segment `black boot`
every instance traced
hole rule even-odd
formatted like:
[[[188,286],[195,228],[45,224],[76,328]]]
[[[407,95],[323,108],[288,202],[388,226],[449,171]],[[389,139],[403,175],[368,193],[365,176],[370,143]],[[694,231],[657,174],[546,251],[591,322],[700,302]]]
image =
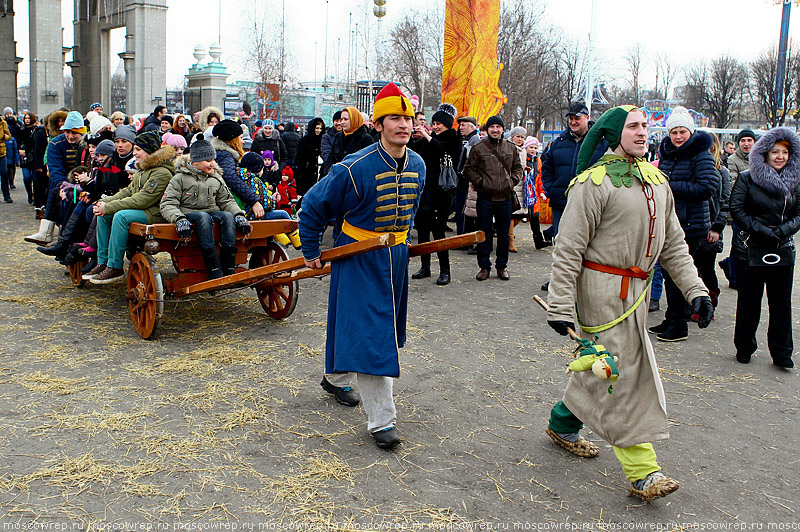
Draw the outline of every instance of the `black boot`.
[[[220,250],[220,262],[223,276],[226,276],[235,274],[237,247],[230,247],[222,246]]]
[[[90,260],[85,266],[81,268],[81,273],[84,274],[88,273],[96,267],[97,267],[97,263],[96,256],[92,256]]]
[[[450,280],[450,271],[449,252],[447,251],[437,252],[437,254],[439,261],[440,270],[440,274],[435,284],[441,286],[449,284]]]
[[[536,249],[539,250],[548,247],[552,245],[552,240],[546,240],[540,229],[539,218],[538,215],[531,218],[530,221],[531,228]]]
[[[421,268],[417,272],[412,275],[412,279],[421,279],[430,277],[431,275],[430,267],[431,261],[430,255],[422,255],[421,258]]]
[[[49,246],[39,246],[35,249],[39,252],[49,256],[62,256],[66,254],[69,248],[69,242],[65,239],[59,238],[55,243]]]
[[[224,276],[220,264],[220,258],[215,248],[205,249],[201,249],[201,253],[208,272],[209,280],[218,279]]]
[[[84,258],[80,253],[81,247],[79,243],[75,243],[70,246],[67,254],[64,259],[59,262],[63,265],[68,266],[72,264],[75,264],[80,261]]]

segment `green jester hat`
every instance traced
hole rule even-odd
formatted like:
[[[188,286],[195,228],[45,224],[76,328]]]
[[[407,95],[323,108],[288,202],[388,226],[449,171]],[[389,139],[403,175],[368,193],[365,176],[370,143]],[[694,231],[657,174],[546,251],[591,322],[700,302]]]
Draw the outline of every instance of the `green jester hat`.
[[[607,140],[611,150],[616,149],[620,143],[622,131],[629,112],[640,109],[633,105],[624,105],[612,108],[605,112],[589,131],[585,137],[580,148],[577,161],[577,170],[578,174],[571,182],[567,191],[577,182],[582,183],[590,179],[595,185],[600,185],[607,175],[615,187],[624,186],[630,189],[635,178],[642,182],[646,182],[652,185],[659,185],[666,182],[666,178],[661,171],[643,158],[623,157],[617,154],[607,153],[594,165],[589,167],[591,158],[603,138]]]

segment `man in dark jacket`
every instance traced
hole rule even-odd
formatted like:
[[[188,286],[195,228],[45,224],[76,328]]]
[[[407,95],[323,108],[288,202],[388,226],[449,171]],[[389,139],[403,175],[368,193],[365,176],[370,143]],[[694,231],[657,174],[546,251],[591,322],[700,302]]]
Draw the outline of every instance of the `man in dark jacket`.
[[[295,170],[294,165],[298,144],[301,138],[301,137],[296,130],[296,126],[294,122],[287,122],[285,129],[285,131],[280,134],[282,140],[286,148],[287,158],[285,162]]]
[[[568,127],[553,141],[545,152],[542,159],[542,183],[552,211],[553,221],[552,227],[544,232],[546,237],[549,241],[557,234],[559,222],[563,213],[567,200],[565,194],[570,182],[576,175],[577,156],[585,136],[588,132],[592,124],[589,120],[589,112],[585,105],[579,102],[572,105],[567,113]],[[598,145],[591,160],[591,164],[596,163],[608,149],[608,145],[605,139]]]
[[[473,185],[478,195],[477,204],[478,221],[480,228],[486,234],[486,240],[478,245],[478,262],[480,270],[475,279],[481,281],[488,279],[491,267],[492,236],[493,226],[497,232],[497,247],[495,264],[498,278],[502,280],[509,280],[507,268],[510,239],[509,230],[511,221],[513,188],[522,180],[523,170],[517,149],[513,144],[503,139],[504,121],[498,116],[491,116],[486,124],[488,134],[487,138],[475,145],[470,152],[463,174]]]
[[[320,147],[323,163],[327,160],[330,154],[332,143],[336,133],[342,130],[341,119],[342,111],[336,111],[333,115],[332,119],[333,121],[333,127],[327,128],[321,140],[321,145]]]

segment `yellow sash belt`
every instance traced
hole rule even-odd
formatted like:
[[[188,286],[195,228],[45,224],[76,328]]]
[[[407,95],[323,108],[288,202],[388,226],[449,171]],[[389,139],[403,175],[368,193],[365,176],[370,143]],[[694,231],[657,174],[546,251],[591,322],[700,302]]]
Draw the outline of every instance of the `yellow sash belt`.
[[[393,246],[401,244],[405,244],[408,236],[408,230],[396,232],[378,232],[364,229],[352,225],[346,221],[344,221],[342,227],[342,232],[354,239],[358,241],[366,240],[383,235],[389,234],[393,234],[395,238]]]

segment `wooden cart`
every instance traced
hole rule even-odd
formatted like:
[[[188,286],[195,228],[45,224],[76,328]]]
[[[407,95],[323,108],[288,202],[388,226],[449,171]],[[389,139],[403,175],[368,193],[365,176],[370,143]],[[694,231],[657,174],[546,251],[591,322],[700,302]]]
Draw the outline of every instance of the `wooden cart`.
[[[392,245],[394,236],[389,234],[323,251],[321,258],[325,266],[321,269],[307,269],[302,256],[289,260],[283,247],[272,239],[277,234],[290,232],[297,228],[297,222],[292,220],[251,221],[252,232],[246,236],[237,233],[237,273],[210,281],[195,235],[187,242],[179,238],[174,224],[131,224],[129,230],[129,253],[132,257],[126,279],[126,297],[132,321],[137,332],[144,339],[154,338],[163,315],[165,298],[169,296],[178,298],[207,292],[249,287],[254,289],[264,311],[274,319],[284,319],[294,311],[297,301],[300,279],[328,275],[331,270],[330,262],[342,259]],[[477,232],[410,247],[410,256],[462,246],[483,240],[483,233]],[[164,278],[157,268],[153,256],[161,252],[170,253],[177,275]],[[215,226],[215,241],[219,242],[219,228]]]

